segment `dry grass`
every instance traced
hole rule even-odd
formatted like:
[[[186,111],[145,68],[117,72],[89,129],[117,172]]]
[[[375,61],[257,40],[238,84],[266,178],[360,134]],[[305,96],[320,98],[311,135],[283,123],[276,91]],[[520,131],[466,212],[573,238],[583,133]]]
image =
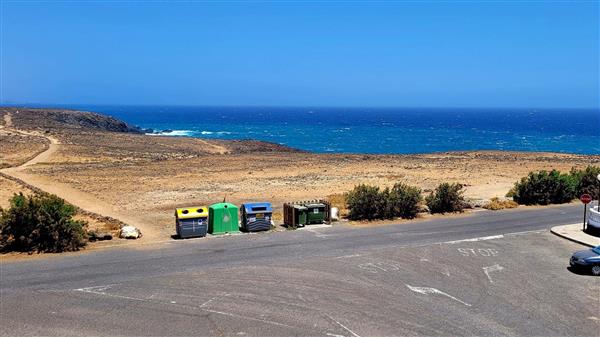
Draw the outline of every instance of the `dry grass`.
[[[17,166],[27,161],[46,149],[48,145],[45,138],[19,134],[17,133],[0,130],[0,168]]]
[[[596,157],[555,154],[512,154],[509,159],[506,153],[457,153],[414,156],[370,156],[366,159],[358,155],[334,155],[276,152],[257,153],[193,154],[194,143],[188,139],[159,139],[155,137],[132,135],[129,142],[126,135],[115,135],[113,141],[107,134],[102,137],[103,144],[91,145],[96,143],[91,134],[80,134],[69,138],[76,143],[64,144],[50,162],[30,167],[27,172],[48,181],[62,183],[95,197],[119,210],[150,217],[145,223],[166,235],[172,232],[173,209],[180,206],[208,204],[221,201],[225,195],[228,201],[237,204],[253,201],[271,202],[275,210],[275,222],[279,221],[282,204],[289,201],[328,198],[344,217],[347,213],[343,200],[343,193],[362,183],[380,186],[392,186],[398,179],[388,180],[388,176],[403,176],[405,181],[424,190],[435,188],[441,181],[469,183],[465,193],[468,198],[488,200],[493,197],[503,196],[518,179],[532,170],[555,168],[569,171],[571,166],[585,167]],[[155,142],[145,149],[141,142],[145,138]],[[191,146],[185,151],[185,145]]]
[[[283,222],[283,211],[281,210],[274,210],[272,216],[272,221],[276,223]]]
[[[18,183],[0,176],[0,208],[6,208],[10,207],[10,200],[15,194],[22,193],[27,196],[36,193],[26,187],[22,186]],[[112,222],[104,221],[96,219],[80,212],[78,212],[74,217],[75,219],[84,221],[88,223],[88,230],[105,233],[108,232],[115,234],[120,228],[119,224]]]
[[[512,200],[506,199],[500,199],[496,197],[492,198],[490,201],[483,205],[483,208],[490,210],[496,210],[509,209],[518,207],[518,203]]]
[[[23,193],[24,195],[28,195],[32,194],[32,191],[24,187],[13,181],[0,176],[0,207],[4,208],[8,208],[10,205],[10,200],[14,194]]]
[[[341,193],[335,193],[337,194],[332,194],[326,197],[326,200],[330,202],[332,207],[337,207],[339,211],[338,215],[340,218],[345,217],[347,216],[348,212],[348,211],[345,199],[345,194]]]

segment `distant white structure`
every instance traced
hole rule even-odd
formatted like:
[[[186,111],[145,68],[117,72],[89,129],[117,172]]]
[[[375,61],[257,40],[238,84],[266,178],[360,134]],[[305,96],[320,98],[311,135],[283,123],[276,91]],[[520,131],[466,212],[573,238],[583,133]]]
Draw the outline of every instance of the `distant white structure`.
[[[331,220],[333,221],[337,221],[339,220],[339,216],[338,215],[339,211],[337,207],[332,207],[331,210]]]
[[[597,228],[595,229],[600,229],[600,210],[598,206],[596,206],[589,209],[588,220],[588,226],[591,226]]]
[[[589,209],[589,211],[588,226],[592,226],[596,229],[600,229],[600,196],[599,198],[597,207],[593,207]],[[598,182],[600,183],[600,174],[598,174],[597,177]]]

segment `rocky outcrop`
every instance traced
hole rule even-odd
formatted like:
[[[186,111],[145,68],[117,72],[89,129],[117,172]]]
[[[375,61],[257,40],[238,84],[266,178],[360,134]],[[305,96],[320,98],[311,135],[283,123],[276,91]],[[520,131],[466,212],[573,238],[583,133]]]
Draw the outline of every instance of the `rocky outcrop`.
[[[97,146],[105,146],[110,145],[113,149],[120,148],[125,144],[128,149],[136,147],[143,149],[144,154],[150,152],[160,158],[171,158],[171,154],[178,156],[199,155],[206,155],[206,148],[222,148],[224,153],[244,154],[249,153],[283,153],[306,152],[280,144],[249,139],[235,140],[206,139],[202,140],[202,151],[198,151],[198,142],[184,139],[188,137],[170,137],[169,141],[165,141],[163,137],[150,136],[144,137],[132,137],[128,134],[152,134],[154,130],[142,129],[115,118],[97,113],[63,109],[0,107],[0,121],[7,112],[15,129],[26,130],[59,135],[62,143],[69,144],[84,144],[88,145],[98,142]],[[113,132],[118,134],[109,134],[105,132]],[[166,152],[170,154],[166,156],[162,156]],[[162,130],[166,132],[173,130]],[[141,152],[137,152],[138,157]]]
[[[112,117],[91,112],[57,109],[49,109],[17,108],[12,107],[8,108],[0,108],[0,116],[10,112],[14,126],[20,129],[41,129],[45,130],[60,129],[87,129],[112,132],[136,133],[140,134],[144,132],[140,128],[130,125],[125,122]]]
[[[307,153],[307,151],[302,150],[275,143],[270,142],[253,140],[249,139],[243,139],[241,140],[211,140],[211,141],[220,143],[227,147],[230,151],[230,152],[238,154],[247,153],[266,153],[270,152],[285,153]]]

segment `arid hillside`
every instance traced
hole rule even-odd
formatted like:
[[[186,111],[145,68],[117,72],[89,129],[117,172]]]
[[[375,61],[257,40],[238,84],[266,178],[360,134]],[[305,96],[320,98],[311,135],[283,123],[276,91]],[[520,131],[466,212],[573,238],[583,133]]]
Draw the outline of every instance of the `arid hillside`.
[[[427,192],[440,182],[461,182],[467,186],[466,196],[474,200],[484,200],[497,196],[502,197],[520,177],[533,170],[556,168],[562,170],[600,163],[600,156],[589,156],[551,153],[481,152],[459,152],[416,155],[382,155],[316,154],[291,149],[280,145],[254,141],[226,141],[145,135],[125,123],[100,115],[74,111],[4,108],[0,112],[4,127],[0,131],[0,139],[7,140],[0,145],[0,165],[9,166],[20,165],[48,147],[50,137],[56,140],[52,154],[33,164],[19,169],[15,174],[25,181],[60,196],[85,209],[135,224],[152,238],[168,238],[173,232],[173,209],[180,206],[213,203],[225,199],[235,203],[247,201],[271,201],[278,211],[286,200],[321,198],[345,192],[360,183],[388,186],[400,181],[419,186]],[[3,184],[0,198],[19,188],[16,184]]]

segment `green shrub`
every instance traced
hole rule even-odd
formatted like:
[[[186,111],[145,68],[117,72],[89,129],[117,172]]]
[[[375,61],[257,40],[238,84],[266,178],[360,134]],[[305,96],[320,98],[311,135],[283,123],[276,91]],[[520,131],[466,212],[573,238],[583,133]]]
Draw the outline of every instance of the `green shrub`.
[[[575,198],[578,183],[576,178],[572,175],[567,174],[563,174],[556,170],[549,171],[530,172],[528,176],[521,179],[507,195],[520,204],[531,205],[536,204],[543,205],[564,203],[569,202]]]
[[[348,211],[348,219],[353,220],[393,219],[397,217],[408,218],[414,218],[418,213],[419,207],[419,203],[422,199],[420,189],[401,183],[397,183],[391,189],[387,188],[383,190],[376,186],[362,185],[358,185],[351,191],[345,194],[345,198]]]
[[[365,220],[382,219],[387,216],[387,203],[386,196],[380,191],[379,187],[361,184],[357,186],[351,191],[346,193],[345,197],[348,210],[348,218],[351,220]]]
[[[388,201],[387,206],[389,214],[393,217],[399,217],[409,219],[415,218],[419,211],[419,204],[422,200],[421,191],[419,188],[401,183],[396,183],[388,193],[387,197]]]
[[[572,169],[571,174],[577,182],[575,197],[579,197],[584,194],[590,194],[594,199],[598,199],[598,195],[600,187],[600,183],[597,179],[598,174],[600,174],[600,167],[596,166],[589,166],[582,170],[578,170]]]
[[[426,199],[426,203],[431,213],[462,212],[465,203],[463,195],[463,185],[458,183],[451,184],[449,183],[441,183]]]
[[[73,220],[72,216],[76,213],[75,207],[54,195],[40,194],[27,197],[22,194],[15,194],[10,201],[10,207],[5,210],[0,208],[0,247],[1,251],[42,252],[53,252],[74,251],[85,246],[85,222]]]

